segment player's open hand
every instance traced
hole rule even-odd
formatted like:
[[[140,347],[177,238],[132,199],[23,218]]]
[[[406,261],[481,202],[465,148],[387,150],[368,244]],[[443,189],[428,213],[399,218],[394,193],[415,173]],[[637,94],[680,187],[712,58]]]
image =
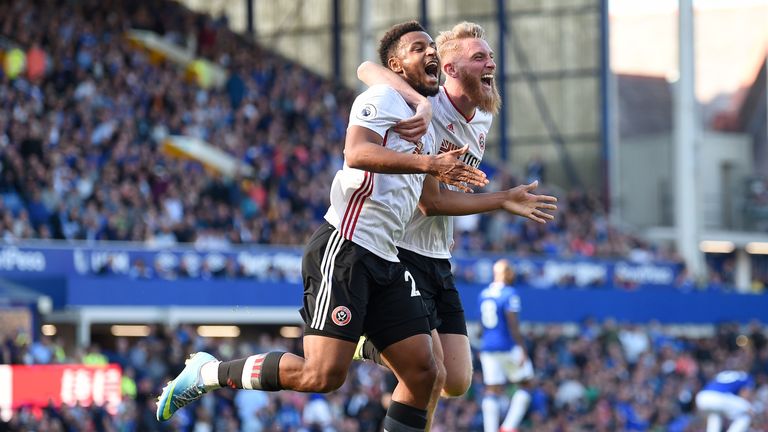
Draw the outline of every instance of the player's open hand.
[[[468,152],[468,145],[461,148],[433,156],[432,165],[429,173],[441,182],[459,187],[463,192],[473,192],[471,186],[477,186],[482,187],[488,184],[488,180],[484,172],[465,163],[458,158]]]
[[[520,185],[507,191],[507,199],[502,205],[503,209],[509,212],[543,224],[554,219],[554,215],[551,212],[557,211],[556,201],[557,203],[557,197],[546,195],[539,195],[532,193],[538,187],[538,180],[526,185]]]
[[[415,115],[409,118],[401,120],[394,126],[393,131],[399,134],[404,139],[411,142],[416,143],[427,133],[432,117],[432,107],[430,102],[425,98],[425,101],[417,105]]]

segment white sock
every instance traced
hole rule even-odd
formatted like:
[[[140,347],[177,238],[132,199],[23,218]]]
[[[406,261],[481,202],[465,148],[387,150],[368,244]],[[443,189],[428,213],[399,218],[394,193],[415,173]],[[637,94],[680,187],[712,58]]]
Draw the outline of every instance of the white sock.
[[[498,398],[494,396],[487,395],[483,398],[481,406],[483,415],[484,432],[498,432],[500,413]]]
[[[218,374],[218,368],[221,361],[210,361],[202,365],[201,370],[201,376],[206,390],[216,389],[221,387],[219,383]]]
[[[738,417],[732,421],[730,426],[726,432],[746,432],[749,428],[750,423],[751,419],[749,415],[743,415]]]
[[[722,424],[722,419],[720,415],[715,413],[710,413],[707,418],[707,423],[706,432],[721,432]]]
[[[519,388],[514,394],[511,401],[509,410],[502,425],[503,429],[517,429],[527,410],[530,403],[531,397],[530,395],[526,390]]]

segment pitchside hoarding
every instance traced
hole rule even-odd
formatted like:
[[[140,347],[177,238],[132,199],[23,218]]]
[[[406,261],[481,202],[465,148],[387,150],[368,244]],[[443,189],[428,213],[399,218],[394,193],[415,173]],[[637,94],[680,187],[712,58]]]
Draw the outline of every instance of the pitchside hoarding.
[[[104,407],[110,414],[115,415],[121,400],[121,387],[122,373],[119,365],[94,366],[74,364],[65,365],[0,365],[0,416],[5,420],[9,419],[12,411],[24,407],[39,409],[51,404],[57,407],[63,405],[88,407],[94,405]]]
[[[217,277],[229,271],[238,278],[275,282],[301,283],[301,248],[261,247],[203,251],[192,248],[176,248],[164,250],[150,250],[136,245],[127,247],[111,246],[71,246],[55,247],[11,245],[0,247],[0,275],[53,275],[66,277],[96,275],[167,279],[200,278]],[[505,257],[512,261],[520,278],[518,283],[539,288],[552,288],[560,286],[618,288],[661,287],[673,285],[680,271],[679,264],[664,262],[648,262],[640,263],[623,260],[605,260],[593,258],[562,259],[537,257],[523,258],[513,256],[489,255],[466,257],[460,255],[452,259],[458,282],[489,283],[492,277],[492,265],[497,258]]]

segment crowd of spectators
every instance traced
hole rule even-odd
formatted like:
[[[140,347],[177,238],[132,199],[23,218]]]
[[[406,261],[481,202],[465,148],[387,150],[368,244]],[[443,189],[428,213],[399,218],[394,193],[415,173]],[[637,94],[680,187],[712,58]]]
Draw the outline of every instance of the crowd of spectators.
[[[26,70],[5,61],[0,70],[0,109],[9,114],[0,118],[0,234],[5,242],[33,239],[140,242],[156,249],[188,244],[200,249],[256,244],[303,245],[325,213],[332,176],[342,163],[343,138],[353,93],[231,32],[225,20],[193,13],[174,1],[158,0],[135,2],[120,0],[70,2],[51,0],[0,3],[0,49],[8,60],[14,50],[26,57]],[[556,221],[543,226],[501,212],[461,218],[456,230],[456,251],[514,252],[520,256],[625,258],[637,262],[661,261],[682,262],[671,248],[652,244],[610,223],[599,195],[577,189],[562,191],[546,188],[545,163],[534,157],[519,176],[502,167],[482,165],[494,181],[486,190],[499,190],[536,179],[545,181],[541,191],[561,197]],[[177,65],[138,47],[124,36],[131,29],[151,30],[190,55],[209,60],[229,73],[225,86],[202,88]],[[200,138],[250,166],[254,175],[225,177],[192,160],[178,159],[162,151],[162,141],[171,134]],[[732,257],[724,265],[712,265],[707,280],[720,287],[733,286]],[[681,287],[695,283],[682,279]],[[758,292],[765,285],[756,279]]]
[[[242,244],[302,245],[326,211],[330,179],[342,163],[342,144],[352,93],[230,32],[224,21],[198,15],[169,0],[0,1],[0,51],[22,50],[28,61],[27,71],[0,66],[0,128],[0,234],[5,242],[33,239],[140,242],[157,249],[187,243],[202,249]],[[101,356],[122,366],[126,378],[119,413],[113,417],[97,407],[51,407],[38,416],[26,408],[16,412],[10,423],[0,423],[0,430],[139,430],[356,431],[376,430],[384,414],[392,376],[370,363],[356,363],[344,388],[328,396],[224,390],[179,413],[168,426],[154,421],[154,399],[164,383],[181,369],[188,353],[204,348],[226,359],[274,349],[301,351],[297,341],[264,335],[257,340],[203,339],[189,326],[171,330],[158,329],[146,339],[118,339],[111,348],[68,349],[45,337],[34,343],[23,337],[6,338],[0,348],[0,364],[76,363]],[[723,326],[715,337],[677,337],[656,327],[642,328],[588,322],[574,333],[558,325],[527,334],[538,378],[525,428],[538,431],[595,430],[699,431],[703,426],[692,410],[692,394],[745,347],[736,344],[735,327]],[[561,193],[557,221],[540,226],[500,212],[457,220],[457,251],[486,251],[557,257],[624,257],[636,262],[680,259],[673,251],[651,245],[611,225],[596,194],[573,190]],[[128,29],[150,29],[190,53],[211,60],[230,73],[225,87],[202,89],[175,66],[129,43],[124,36]],[[170,134],[199,137],[251,166],[254,176],[226,178],[205,169],[199,162],[175,158],[162,152],[162,140]],[[434,431],[480,431],[481,380],[477,374],[467,396],[441,402]],[[763,328],[746,329],[754,355],[752,370],[758,380],[758,402],[768,403],[768,355]],[[527,180],[485,164],[494,181],[489,190],[508,188]],[[732,263],[719,263],[711,278],[732,284]],[[768,431],[768,418],[760,412],[753,425]],[[533,172],[544,172],[540,163]]]
[[[42,57],[44,66],[22,71],[0,70],[0,109],[13,115],[0,117],[1,172],[0,177],[0,231],[5,241],[30,238],[76,240],[128,240],[163,248],[189,242],[199,248],[245,243],[303,245],[326,211],[331,178],[342,163],[343,139],[352,93],[229,31],[225,20],[195,14],[176,3],[163,0],[136,2],[121,0],[71,2],[38,0],[0,3],[0,50],[21,49],[30,60]],[[463,218],[457,229],[457,250],[513,251],[517,253],[567,257],[627,257],[641,260],[678,258],[673,252],[655,247],[609,224],[598,195],[572,190],[561,194],[557,221],[541,226],[503,213]],[[230,73],[225,87],[204,89],[187,79],[185,71],[131,44],[124,36],[129,29],[150,29],[185,51],[210,60]],[[170,134],[200,138],[248,164],[255,173],[252,177],[226,178],[207,171],[198,162],[176,159],[162,152],[162,140]],[[544,162],[532,160],[524,177],[484,164],[495,180],[488,190],[512,187],[524,181],[544,176]]]
[[[0,117],[0,144],[2,151],[0,230],[6,242],[23,238],[137,241],[160,247],[190,242],[202,248],[212,245],[249,243],[302,244],[325,212],[331,178],[342,162],[342,145],[351,93],[295,64],[262,49],[229,31],[224,23],[190,12],[174,1],[131,2],[122,0],[69,2],[40,0],[0,3],[0,31],[8,52],[14,45],[28,52],[41,48],[48,60],[43,75],[0,73],[0,109],[9,115]],[[226,87],[205,89],[186,79],[185,71],[134,46],[124,35],[135,28],[153,30],[184,49],[208,58],[231,72]],[[252,166],[254,176],[226,178],[205,170],[199,162],[176,159],[162,152],[162,140],[170,134],[198,137]]]
[[[697,391],[720,370],[746,364],[756,383],[752,430],[768,431],[768,350],[766,329],[757,323],[747,326],[723,324],[712,335],[684,336],[657,325],[640,326],[586,320],[579,326],[530,327],[524,332],[536,372],[531,405],[521,430],[543,432],[614,431],[703,432],[705,418],[696,412],[692,402]],[[355,362],[342,389],[326,395],[304,394],[284,391],[275,393],[222,389],[177,413],[171,422],[162,424],[154,420],[155,400],[165,382],[180,371],[188,354],[202,349],[226,359],[272,350],[300,351],[299,339],[287,339],[262,333],[248,339],[215,339],[199,337],[192,326],[181,326],[175,329],[157,328],[146,338],[116,338],[107,348],[67,349],[48,337],[30,344],[25,338],[6,339],[0,348],[0,363],[34,364],[45,363],[118,363],[124,371],[123,398],[116,415],[109,415],[100,407],[49,407],[36,416],[28,407],[15,411],[12,421],[0,425],[0,430],[101,431],[343,431],[379,431],[393,383],[391,373],[370,362]],[[432,431],[441,432],[482,431],[482,414],[479,408],[484,392],[477,360],[472,387],[464,397],[441,400]]]

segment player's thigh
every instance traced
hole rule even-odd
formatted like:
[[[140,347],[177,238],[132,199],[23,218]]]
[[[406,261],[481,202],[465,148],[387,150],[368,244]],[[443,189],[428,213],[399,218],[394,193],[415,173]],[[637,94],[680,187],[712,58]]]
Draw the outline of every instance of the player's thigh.
[[[446,369],[444,363],[444,352],[441,341],[439,335],[435,329],[431,330],[432,346],[432,350],[434,359],[437,369],[437,379],[436,385],[439,385],[439,390],[441,391],[445,384],[447,378],[446,373]]]
[[[432,340],[433,354],[434,358],[437,363],[443,363],[444,359],[444,350],[439,335],[436,330],[433,329],[431,332]]]
[[[386,261],[371,254],[365,258],[370,280],[369,293],[369,300],[367,304],[364,330],[368,338],[382,354],[388,346],[416,335],[424,335],[430,340],[430,330],[428,318],[428,312],[419,292],[415,287],[411,276],[403,264]],[[427,343],[427,349],[431,353],[431,343]]]
[[[411,251],[405,249],[399,248],[398,257],[410,274],[417,290],[418,290],[429,314],[430,325],[430,329],[436,329],[440,323],[438,319],[436,302],[440,287],[434,276],[434,260]]]
[[[484,384],[491,386],[497,386],[505,384],[507,381],[507,376],[503,359],[503,353],[497,352],[480,352],[480,359]]]
[[[704,412],[722,412],[722,409],[725,403],[721,393],[708,390],[701,390],[696,396],[695,403],[698,410]]]
[[[459,334],[439,334],[439,338],[443,353],[443,362],[446,372],[446,381],[444,385],[445,392],[450,396],[459,396],[466,392],[471,383],[472,373],[472,365],[471,350],[469,340],[467,336]]]
[[[467,336],[466,319],[463,306],[449,262],[446,260],[438,260],[435,267],[436,279],[438,281],[439,289],[435,301],[435,305],[437,312],[437,317],[439,324],[437,328],[440,334],[454,334]]]
[[[745,414],[749,413],[751,408],[751,404],[745,399],[737,395],[726,395],[726,400],[723,407],[724,414],[731,420],[735,419]]]
[[[330,337],[356,343],[363,331],[370,291],[372,283],[367,267],[366,250],[343,238],[338,231],[328,224],[323,224],[312,237],[305,250],[302,262],[302,273],[304,285],[303,307],[301,312],[305,323],[305,334]]]
[[[334,377],[343,381],[350,366],[356,347],[356,343],[332,337],[319,335],[305,335],[303,339],[303,348],[305,361],[304,368],[305,373],[329,377]]]

